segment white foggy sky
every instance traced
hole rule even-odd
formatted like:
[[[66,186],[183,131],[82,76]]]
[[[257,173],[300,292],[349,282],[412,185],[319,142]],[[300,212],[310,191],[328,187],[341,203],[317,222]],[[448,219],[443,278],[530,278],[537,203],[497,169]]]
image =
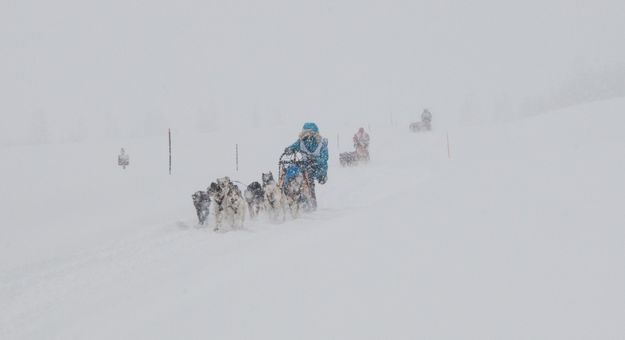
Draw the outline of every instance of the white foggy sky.
[[[297,122],[308,118],[330,123],[360,116],[386,122],[390,111],[406,118],[427,106],[446,124],[475,119],[490,120],[493,115],[492,102],[501,97],[513,105],[525,97],[548,94],[579,73],[625,68],[625,1],[570,1],[556,0],[496,1],[296,1],[278,0],[256,1],[155,1],[139,0],[79,1],[65,0],[53,1],[3,0],[0,4],[0,123],[1,143],[37,141],[38,131],[45,129],[52,140],[119,135],[138,135],[169,126],[184,128],[200,124],[221,125],[243,124],[254,115]]]

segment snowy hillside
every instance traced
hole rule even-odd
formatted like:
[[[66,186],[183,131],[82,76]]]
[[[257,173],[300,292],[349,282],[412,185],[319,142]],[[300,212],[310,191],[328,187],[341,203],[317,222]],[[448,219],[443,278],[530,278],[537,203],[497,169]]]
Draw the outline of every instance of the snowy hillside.
[[[372,126],[372,163],[364,168],[341,168],[338,164],[337,133],[342,151],[348,149],[350,137],[360,123],[349,126],[319,126],[330,141],[331,159],[328,184],[318,187],[319,211],[280,224],[248,220],[244,230],[221,233],[197,227],[190,195],[224,174],[246,183],[260,178],[261,171],[276,170],[277,156],[296,137],[299,126],[278,129],[270,135],[253,129],[190,135],[174,132],[173,175],[167,175],[167,136],[113,143],[5,147],[0,150],[0,189],[0,339],[625,339],[625,216],[622,205],[625,200],[625,134],[625,98],[584,105],[512,123],[449,131],[451,159],[447,156],[446,131],[412,135],[406,127]],[[122,170],[115,161],[120,146],[130,153],[130,168]],[[240,172],[234,171],[234,144],[240,147]]]

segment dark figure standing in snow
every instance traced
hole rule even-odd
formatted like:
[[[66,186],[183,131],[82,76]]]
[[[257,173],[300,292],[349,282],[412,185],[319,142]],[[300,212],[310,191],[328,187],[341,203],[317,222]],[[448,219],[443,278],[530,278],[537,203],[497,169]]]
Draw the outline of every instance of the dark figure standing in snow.
[[[197,213],[198,221],[200,225],[204,225],[205,222],[209,214],[210,198],[208,192],[202,191],[196,191],[192,196],[193,202]]]
[[[125,153],[125,149],[123,148],[122,147],[119,155],[118,158],[118,164],[120,167],[121,165],[123,169],[126,169],[127,166],[129,166],[129,155]]]
[[[431,112],[427,109],[424,109],[424,110],[421,115],[421,120],[429,125],[430,125],[432,120],[432,116]]]
[[[301,153],[306,163],[304,171],[307,173],[308,183],[310,190],[313,210],[317,208],[315,189],[315,179],[321,184],[325,184],[327,180],[328,158],[329,158],[328,147],[328,141],[319,134],[319,129],[314,122],[305,123],[297,141],[285,149],[285,153],[289,154],[297,152]]]

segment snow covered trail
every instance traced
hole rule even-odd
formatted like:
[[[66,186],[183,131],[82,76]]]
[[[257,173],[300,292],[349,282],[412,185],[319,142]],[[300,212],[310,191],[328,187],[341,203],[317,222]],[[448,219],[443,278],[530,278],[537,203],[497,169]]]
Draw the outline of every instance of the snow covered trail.
[[[411,134],[404,128],[375,128],[372,134],[372,164],[361,168],[340,168],[334,144],[328,184],[318,187],[319,211],[281,224],[250,220],[244,230],[215,234],[208,228],[196,228],[190,195],[218,176],[229,175],[246,183],[259,177],[262,171],[275,170],[276,154],[295,137],[294,129],[280,129],[270,136],[259,136],[248,130],[234,137],[226,133],[175,138],[174,176],[167,176],[162,139],[126,141],[132,164],[126,173],[114,165],[118,145],[65,145],[2,149],[3,159],[16,159],[0,175],[14,180],[2,183],[2,240],[0,244],[0,339],[152,339],[156,338],[275,339],[459,339],[613,339],[625,337],[625,216],[622,209],[625,192],[625,138],[622,134],[624,99],[592,104],[513,123],[450,131],[453,158],[448,161],[444,133]],[[241,143],[241,172],[234,176],[231,146]],[[29,215],[29,210],[41,199],[45,218]],[[348,136],[351,128],[324,129],[323,134]],[[226,146],[224,152],[207,151],[205,145]],[[587,112],[592,110],[595,123],[589,126]]]

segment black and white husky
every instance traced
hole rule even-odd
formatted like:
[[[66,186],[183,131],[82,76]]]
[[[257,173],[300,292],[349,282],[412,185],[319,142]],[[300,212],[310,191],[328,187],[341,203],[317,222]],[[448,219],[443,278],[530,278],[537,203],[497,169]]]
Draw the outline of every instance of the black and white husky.
[[[251,218],[254,218],[258,216],[260,212],[263,208],[264,202],[264,194],[262,186],[259,182],[255,181],[248,185],[245,191],[245,198],[247,202]]]
[[[262,188],[264,195],[264,200],[265,210],[269,215],[270,219],[274,221],[283,220],[287,217],[285,212],[287,204],[286,201],[286,196],[283,194],[281,189],[274,179],[272,172],[262,173]]]
[[[310,196],[306,181],[303,173],[300,172],[288,181],[283,189],[283,194],[285,197],[286,205],[289,209],[292,217],[295,218],[299,217],[302,210],[310,211],[309,201],[310,203]]]
[[[200,225],[204,225],[209,214],[210,198],[208,192],[202,191],[196,191],[192,196],[193,201],[196,212],[198,218],[198,222]]]
[[[242,228],[244,223],[246,210],[246,203],[240,190],[228,177],[223,177],[212,183],[209,188],[209,193],[215,202],[214,211],[216,224],[215,225],[215,231],[220,230],[226,222],[231,228]]]

